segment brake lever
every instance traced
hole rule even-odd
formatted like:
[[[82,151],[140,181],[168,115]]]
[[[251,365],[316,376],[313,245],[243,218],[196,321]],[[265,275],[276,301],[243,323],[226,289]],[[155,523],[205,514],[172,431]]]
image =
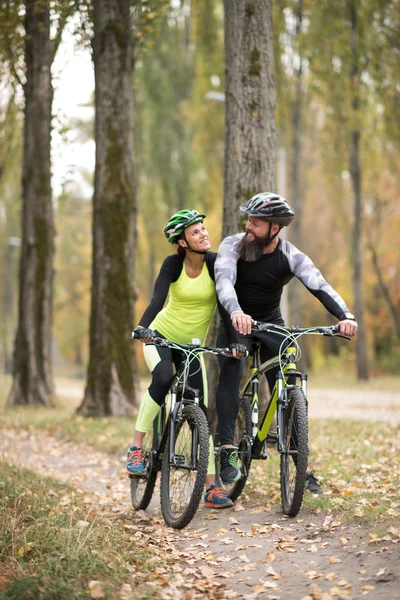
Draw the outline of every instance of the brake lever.
[[[346,340],[351,341],[351,337],[343,334],[338,333],[334,333],[333,332],[332,337],[340,337],[344,339],[348,339]]]

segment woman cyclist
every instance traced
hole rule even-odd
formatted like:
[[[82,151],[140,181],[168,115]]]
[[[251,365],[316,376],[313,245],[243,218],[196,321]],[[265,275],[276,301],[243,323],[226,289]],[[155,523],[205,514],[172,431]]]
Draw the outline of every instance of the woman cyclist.
[[[178,369],[182,360],[182,354],[169,348],[146,345],[156,335],[184,344],[190,343],[193,338],[199,338],[204,345],[209,326],[217,305],[214,276],[214,265],[217,253],[208,252],[211,246],[208,233],[203,223],[205,216],[192,209],[180,210],[170,218],[164,228],[164,232],[169,242],[177,245],[177,252],[165,259],[155,283],[153,297],[134,332],[145,343],[144,354],[147,365],[152,374],[152,381],[141,402],[132,445],[127,452],[127,471],[130,476],[141,476],[145,473],[144,454],[140,448],[145,434],[150,428],[167,394],[174,375],[174,368]],[[232,505],[232,501],[223,490],[215,486],[215,467],[213,443],[210,435],[210,447],[208,473],[206,479],[205,505],[214,508],[224,508]],[[191,368],[190,385],[201,390],[203,401],[201,407],[207,414],[207,380],[203,361],[200,357],[201,369],[197,361],[193,361]],[[224,321],[230,322],[229,314]],[[168,303],[163,307],[169,293]]]

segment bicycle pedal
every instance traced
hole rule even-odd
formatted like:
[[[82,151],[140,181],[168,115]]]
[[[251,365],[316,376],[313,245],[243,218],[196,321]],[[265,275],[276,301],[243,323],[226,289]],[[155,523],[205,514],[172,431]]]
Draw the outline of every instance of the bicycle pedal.
[[[185,464],[186,460],[184,455],[179,454],[175,454],[174,456],[174,460],[173,464],[176,466],[181,466]]]

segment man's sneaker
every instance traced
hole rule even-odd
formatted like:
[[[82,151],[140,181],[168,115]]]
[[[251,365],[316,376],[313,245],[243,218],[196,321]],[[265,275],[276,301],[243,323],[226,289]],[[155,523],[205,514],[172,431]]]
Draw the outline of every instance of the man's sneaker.
[[[238,465],[239,456],[236,448],[221,448],[220,459],[220,477],[223,484],[230,484],[235,482],[239,480],[242,475]]]
[[[145,476],[146,472],[144,461],[145,457],[143,452],[135,446],[128,449],[127,456],[127,467],[128,475],[133,476],[137,476],[141,477]]]
[[[219,488],[212,484],[211,486],[206,492],[204,496],[204,506],[217,509],[229,507],[233,505],[233,501],[228,497],[223,489]]]
[[[308,489],[311,493],[316,494],[321,494],[324,492],[323,491],[312,471],[307,471],[306,474],[306,478],[305,489]]]

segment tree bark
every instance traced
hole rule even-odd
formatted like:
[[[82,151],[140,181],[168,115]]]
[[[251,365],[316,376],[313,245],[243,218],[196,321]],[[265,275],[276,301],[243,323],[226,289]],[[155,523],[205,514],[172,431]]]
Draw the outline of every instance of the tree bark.
[[[400,343],[400,319],[395,304],[392,299],[390,293],[388,286],[385,283],[382,272],[379,262],[377,252],[373,245],[368,245],[371,252],[373,266],[378,279],[379,286],[392,318],[396,336]]]
[[[14,375],[12,388],[8,400],[8,406],[35,404],[50,406],[53,389],[51,365],[51,337],[54,237],[53,209],[52,204],[50,156],[51,114],[53,95],[51,79],[51,68],[54,52],[53,44],[50,38],[50,5],[48,1],[26,0],[25,41],[26,82],[24,86],[25,104],[23,171],[22,241],[19,276],[19,318],[14,354]]]
[[[275,118],[276,93],[275,88],[271,0],[244,0],[240,2],[225,0],[225,68],[226,72],[225,93],[226,110],[225,117],[224,203],[223,210],[223,237],[239,232],[240,220],[239,207],[255,193],[263,191],[272,191],[275,186],[276,155],[275,140],[276,131]]]
[[[294,98],[292,104],[292,125],[293,129],[292,140],[291,198],[291,201],[296,215],[290,229],[290,234],[293,242],[296,247],[301,248],[301,223],[302,205],[300,179],[300,169],[302,146],[301,148],[302,112],[303,95],[302,84],[302,58],[299,53],[298,58],[299,62],[298,67],[294,69],[295,73],[295,89]],[[293,323],[300,326],[302,323],[302,313],[300,285],[294,285],[291,291],[291,303],[290,310]],[[297,40],[301,31],[303,12],[303,1],[299,0],[295,10],[296,25],[295,32]]]
[[[108,415],[129,415],[135,403],[136,377],[136,365],[130,337],[133,323],[134,288],[133,284],[136,213],[133,143],[133,87],[132,83],[133,65],[130,2],[123,0],[97,0],[93,6],[94,37],[93,42],[93,51],[95,74],[95,98],[96,118],[95,125],[96,159],[94,195],[92,292],[90,330],[90,354],[84,399],[78,410],[81,414]]]
[[[295,88],[292,106],[292,125],[293,129],[292,140],[291,198],[292,203],[295,213],[295,217],[289,229],[289,235],[294,245],[300,249],[302,248],[302,196],[301,175],[302,145],[303,106],[304,100],[302,58],[299,41],[303,20],[303,0],[298,0],[293,10],[296,20],[294,45],[297,50],[298,66],[294,68],[294,76]],[[302,301],[304,288],[298,280],[294,280],[290,287],[290,314],[292,323],[299,326],[304,326],[304,313]],[[309,369],[309,355],[306,335],[302,342],[302,356],[300,364],[302,369],[306,371]]]
[[[271,0],[244,0],[240,2],[225,0],[225,108],[224,198],[222,238],[240,231],[240,205],[246,202],[254,193],[274,190],[276,178],[276,150],[275,139],[276,133],[275,110],[276,97],[273,46],[272,13]],[[216,364],[212,363],[209,372],[209,398],[214,398],[218,378]],[[215,429],[214,407],[211,402],[210,413],[211,428]]]
[[[360,145],[361,133],[359,125],[360,113],[360,99],[359,94],[360,78],[357,21],[357,9],[355,0],[348,0],[348,5],[350,17],[351,35],[351,47],[352,63],[351,67],[352,111],[352,129],[350,133],[350,169],[354,201],[354,220],[352,245],[353,255],[353,272],[354,306],[355,314],[359,327],[357,335],[357,350],[356,354],[358,379],[367,380],[369,375],[364,318],[364,305],[362,285],[363,281],[362,274],[362,228],[363,216],[362,193],[362,177],[360,159]]]

